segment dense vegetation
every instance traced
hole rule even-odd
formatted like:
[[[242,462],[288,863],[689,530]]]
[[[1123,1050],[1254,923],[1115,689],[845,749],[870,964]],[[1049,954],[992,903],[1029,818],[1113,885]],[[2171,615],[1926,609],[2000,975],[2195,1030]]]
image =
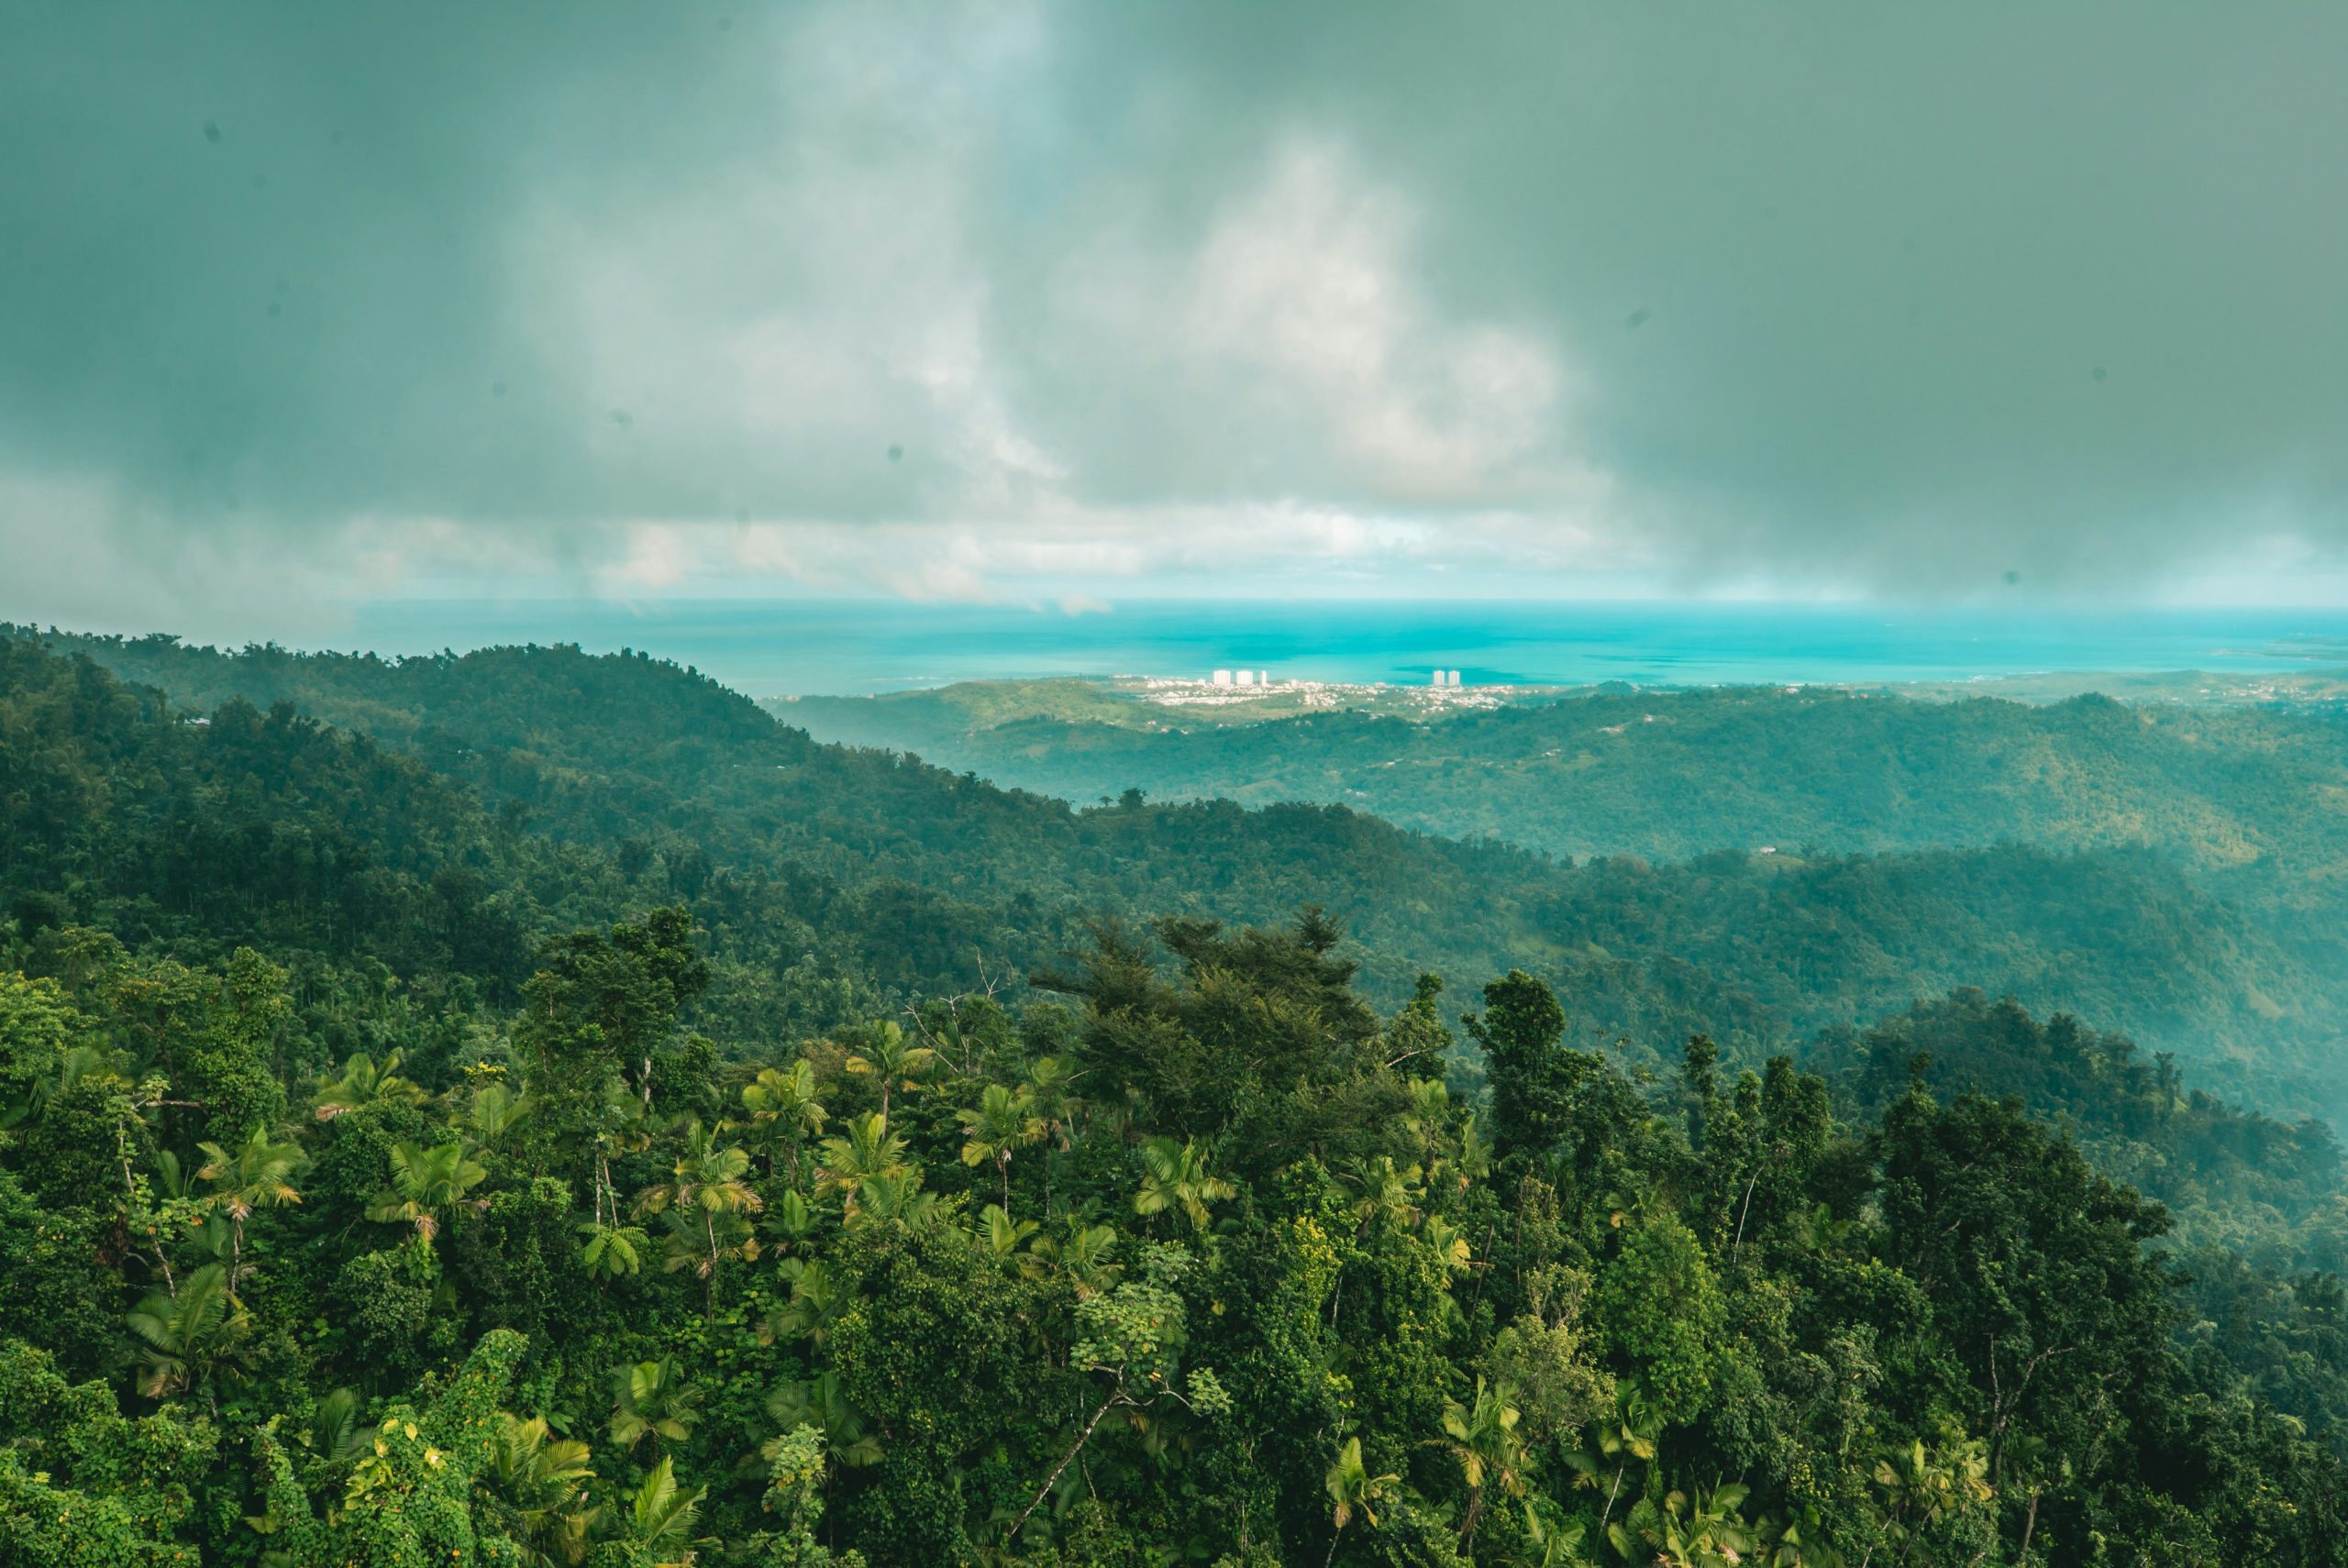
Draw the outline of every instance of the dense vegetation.
[[[775,709],[818,736],[914,750],[1009,785],[1084,801],[1138,786],[1154,798],[1315,801],[1354,804],[1398,823],[1458,837],[1494,836],[1565,856],[1635,855],[1673,859],[1733,846],[1864,853],[1986,845],[2011,838],[2066,850],[2151,845],[2212,871],[2256,867],[2264,879],[2319,878],[2348,866],[2348,711],[2336,701],[2210,705],[2122,701],[2090,694],[2044,705],[1988,698],[1935,702],[1822,687],[1649,691],[1601,689],[1549,700],[1432,709],[1421,719],[1340,709],[1255,723],[1106,693],[1081,681],[963,686],[865,700],[797,699]]]
[[[392,664],[146,650],[156,664],[217,673],[205,714],[22,638],[0,648],[0,1562],[48,1564],[869,1564],[2320,1563],[2348,1561],[2348,1198],[2329,1132],[2236,1111],[2122,1038],[1968,990],[1908,1005],[2001,964],[2157,1015],[2284,959],[2174,867],[2130,853],[1709,857],[1579,867],[1412,836],[1344,811],[1126,804],[1081,812],[886,756],[820,746],[679,671],[550,649]],[[1322,892],[1373,917],[1371,985],[1332,915],[1259,916]],[[1800,1063],[1769,1050],[1825,999],[1892,1015],[1818,1033]],[[1418,934],[1468,984],[1459,1040],[1440,982],[1400,968]]]
[[[781,1038],[914,993],[1004,988],[1076,941],[1089,915],[1182,913],[1270,922],[1307,901],[1324,905],[1360,945],[1365,992],[1377,1006],[1399,1006],[1423,966],[1465,976],[1525,968],[1568,996],[1582,1039],[1656,1042],[1710,1030],[1737,1061],[1756,1062],[1828,1025],[1857,1025],[1959,984],[1977,985],[2043,1012],[2070,1009],[2198,1065],[2228,1091],[2269,1105],[2348,1113],[2348,1091],[2325,1066],[2348,1009],[2348,964],[2329,961],[2331,924],[2312,916],[2281,923],[2158,848],[2001,844],[1878,855],[1726,851],[1672,865],[1622,855],[1577,867],[1502,845],[1427,838],[1342,806],[1150,802],[1135,793],[1101,810],[995,788],[897,755],[817,744],[711,681],[642,657],[589,657],[571,648],[500,649],[398,661],[255,648],[229,656],[173,639],[40,638],[164,690],[188,712],[230,704],[289,735],[301,720],[268,712],[277,703],[363,736],[477,803],[484,829],[464,856],[529,940],[654,902],[683,901],[709,937],[716,1011],[746,1033]],[[256,800],[287,787],[271,754],[242,750],[243,790]],[[214,748],[204,726],[159,745],[195,756]],[[480,862],[516,855],[538,869],[504,880]],[[1715,763],[1724,776],[1753,769],[1724,736]],[[67,658],[18,657],[55,683]],[[171,731],[171,716],[152,702],[143,724]]]

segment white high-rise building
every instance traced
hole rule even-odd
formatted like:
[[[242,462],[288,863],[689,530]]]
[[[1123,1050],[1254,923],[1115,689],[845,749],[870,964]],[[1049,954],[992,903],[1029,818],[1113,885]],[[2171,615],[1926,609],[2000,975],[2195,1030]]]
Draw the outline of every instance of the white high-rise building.
[[[1234,680],[1233,672],[1227,668],[1218,668],[1213,671],[1212,679],[1213,684],[1220,687],[1232,685]]]
[[[1458,688],[1461,684],[1461,679],[1460,672],[1456,669],[1453,669],[1448,672],[1448,685],[1453,688]]]
[[[1446,685],[1446,672],[1441,668],[1437,668],[1433,671],[1433,685],[1439,688]]]
[[[1236,684],[1240,686],[1252,686],[1255,681],[1255,671],[1248,669],[1243,668],[1236,672]]]

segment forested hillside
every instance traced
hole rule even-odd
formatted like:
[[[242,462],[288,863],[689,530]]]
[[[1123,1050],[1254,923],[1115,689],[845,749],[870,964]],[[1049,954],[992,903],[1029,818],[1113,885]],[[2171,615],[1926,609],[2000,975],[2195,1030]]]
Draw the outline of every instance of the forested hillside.
[[[1835,1024],[1859,1024],[1956,985],[1974,984],[2041,1010],[2070,1009],[2202,1066],[2227,1092],[2296,1110],[2348,1110],[2348,1090],[2329,1066],[2348,1003],[2348,966],[2328,964],[2329,926],[2248,918],[2176,857],[2122,846],[2068,851],[2010,845],[1876,856],[1724,852],[1670,865],[1625,856],[1574,867],[1506,846],[1423,837],[1342,806],[1152,802],[1134,795],[1102,810],[999,789],[895,755],[817,744],[710,680],[642,657],[589,657],[571,648],[512,648],[404,660],[86,638],[48,640],[159,684],[188,712],[223,701],[294,707],[419,762],[467,793],[510,851],[484,842],[471,856],[570,856],[570,873],[523,878],[502,905],[532,936],[656,900],[683,900],[711,935],[722,999],[770,1036],[830,1023],[848,998],[1000,988],[1075,943],[1091,916],[1190,913],[1265,922],[1316,902],[1361,944],[1365,990],[1379,1006],[1398,1005],[1423,966],[1471,975],[1524,967],[1568,994],[1584,1040],[1667,1041],[1707,1029],[1744,1061]],[[202,725],[174,744],[205,749]]]
[[[1458,837],[1492,836],[1565,856],[1623,854],[1671,859],[1729,847],[1814,847],[1845,854],[1986,845],[2010,837],[2065,849],[2153,845],[2212,871],[2254,867],[2268,880],[2332,878],[2348,864],[2348,709],[2335,701],[2190,706],[2083,696],[2043,705],[2002,700],[1925,701],[1823,687],[1669,690],[1600,690],[1486,707],[1435,705],[1415,718],[1341,709],[1243,723],[1218,709],[1168,707],[1073,681],[963,686],[871,699],[802,699],[772,706],[817,736],[912,750],[1005,784],[1085,801],[1139,786],[1154,798],[1325,801],[1354,804],[1398,823]]]
[[[2155,856],[2006,848],[1877,857],[1729,855],[1563,867],[1521,851],[1424,839],[1338,808],[1127,803],[1084,812],[885,756],[818,745],[683,671],[553,648],[393,664],[148,651],[181,700],[18,638],[0,644],[0,1562],[42,1564],[1034,1566],[1867,1563],[2306,1564],[2348,1562],[2348,1195],[2326,1130],[2245,1114],[2117,1033],[1951,987],[2018,981],[2192,1029],[2312,1004],[2322,985]],[[1771,1047],[1821,1019],[1799,1066]]]

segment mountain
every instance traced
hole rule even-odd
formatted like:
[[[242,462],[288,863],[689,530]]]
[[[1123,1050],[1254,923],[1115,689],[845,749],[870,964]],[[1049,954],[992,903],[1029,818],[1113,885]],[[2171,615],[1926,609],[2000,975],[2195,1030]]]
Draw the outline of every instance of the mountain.
[[[2348,1562],[2348,1184],[2325,1125],[2242,1110],[2206,1087],[2240,1077],[2289,1093],[2287,1020],[2333,1005],[2328,985],[2172,854],[2022,845],[1587,860],[1416,834],[1340,806],[1121,801],[1085,811],[882,752],[821,745],[686,669],[553,647],[391,661],[0,635],[0,1560],[7,1562],[739,1564],[1456,1568],[1550,1561]],[[2238,1063],[2147,1055],[2121,1018],[2240,1052]]]
[[[1275,922],[1307,902],[1324,906],[1358,944],[1365,988],[1382,1005],[1398,1005],[1423,968],[1466,977],[1518,966],[1546,977],[1571,1000],[1582,1036],[1657,1042],[1707,1031],[1748,1060],[1829,1026],[1859,1024],[1958,985],[1977,985],[2040,1010],[2077,1010],[2208,1069],[2214,1084],[2262,1104],[2348,1110],[2328,1063],[2348,980],[2221,896],[2181,857],[2117,845],[2065,851],[2016,844],[1871,855],[1729,850],[1667,864],[1623,855],[1571,866],[1502,843],[1446,841],[1339,805],[1122,801],[1084,809],[883,752],[819,743],[703,676],[639,656],[589,657],[571,647],[515,648],[397,660],[256,648],[228,655],[170,641],[45,638],[50,661],[81,654],[170,693],[174,711],[146,699],[148,725],[170,729],[207,701],[344,726],[474,803],[483,844],[471,859],[493,867],[498,836],[577,869],[510,876],[500,903],[531,934],[681,899],[708,930],[723,981],[714,995],[767,1032],[821,1026],[860,999],[1005,988],[1082,940],[1088,920],[1187,915]]]
[[[2144,845],[2175,852],[2198,869],[2328,882],[2348,867],[2348,704],[2125,702],[2089,693],[2046,704],[1998,699],[1917,700],[1885,691],[1818,687],[1587,691],[1468,704],[1411,690],[1341,706],[1249,720],[1250,704],[1202,708],[1084,681],[961,686],[869,699],[796,699],[770,706],[818,738],[909,750],[1010,786],[1085,801],[1138,787],[1154,799],[1299,800],[1350,804],[1402,824],[1456,837],[1495,837],[1562,856],[1634,854],[1658,859],[1759,845],[1855,853],[1978,845],[2013,837],[2066,850]]]

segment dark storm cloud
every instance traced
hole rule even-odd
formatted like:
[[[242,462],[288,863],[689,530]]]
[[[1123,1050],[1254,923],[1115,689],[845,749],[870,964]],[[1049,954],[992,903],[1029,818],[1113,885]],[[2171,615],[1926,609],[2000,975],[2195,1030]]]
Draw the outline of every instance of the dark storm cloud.
[[[162,560],[205,584],[269,581],[288,561],[378,584],[429,573],[662,585],[712,573],[971,593],[1005,578],[1135,583],[1278,557],[1378,582],[1433,558],[1484,569],[1971,592],[2006,580],[2141,587],[2217,560],[2326,566],[2343,529],[2348,144],[2348,13],[2317,7],[1405,6],[19,6],[0,59],[0,538],[21,565],[6,612],[35,591],[101,603]]]

